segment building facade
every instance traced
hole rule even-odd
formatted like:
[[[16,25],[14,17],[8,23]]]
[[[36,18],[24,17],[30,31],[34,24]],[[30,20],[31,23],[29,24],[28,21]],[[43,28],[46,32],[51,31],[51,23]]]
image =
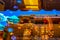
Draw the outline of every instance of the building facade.
[[[60,10],[60,0],[43,0],[43,8],[47,10],[50,10],[55,9]]]
[[[13,9],[13,7],[16,3],[16,0],[3,0],[5,3],[5,10],[9,9]]]

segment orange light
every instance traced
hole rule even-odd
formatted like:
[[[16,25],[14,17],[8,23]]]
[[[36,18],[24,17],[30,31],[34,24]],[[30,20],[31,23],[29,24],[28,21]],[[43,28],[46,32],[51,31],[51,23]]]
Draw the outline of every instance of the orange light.
[[[31,9],[35,8],[39,9],[38,6],[26,6],[26,8],[33,8]]]
[[[31,30],[28,31],[31,33]]]
[[[18,27],[18,29],[21,29],[21,27]]]
[[[35,31],[37,28],[38,27],[34,27]]]
[[[27,5],[38,5],[38,0],[31,0],[27,1],[29,0],[24,0],[24,4]]]
[[[49,36],[52,37],[54,36]]]
[[[10,35],[13,35],[13,32],[11,32]]]
[[[24,0],[25,7],[28,9],[37,10],[39,10],[38,1],[39,0],[28,0],[30,1]]]

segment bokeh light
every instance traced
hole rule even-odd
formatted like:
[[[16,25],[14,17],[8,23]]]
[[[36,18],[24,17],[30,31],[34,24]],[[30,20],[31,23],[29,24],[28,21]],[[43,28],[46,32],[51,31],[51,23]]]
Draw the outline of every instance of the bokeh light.
[[[13,32],[13,28],[8,28],[8,32]]]

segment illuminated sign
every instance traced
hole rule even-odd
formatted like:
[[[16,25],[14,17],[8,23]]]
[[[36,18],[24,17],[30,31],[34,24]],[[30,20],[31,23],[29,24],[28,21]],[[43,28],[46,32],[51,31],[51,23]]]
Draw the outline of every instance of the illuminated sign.
[[[27,5],[38,5],[38,0],[28,0],[30,1],[24,0],[24,4]]]
[[[28,0],[30,1],[24,0],[24,4],[26,8],[34,10],[39,10],[39,9],[38,2],[39,4],[38,0]]]

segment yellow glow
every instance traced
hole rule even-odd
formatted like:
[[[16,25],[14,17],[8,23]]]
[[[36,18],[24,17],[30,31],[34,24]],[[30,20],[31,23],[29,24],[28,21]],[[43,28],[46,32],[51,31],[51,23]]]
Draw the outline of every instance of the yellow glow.
[[[48,40],[48,35],[45,35],[45,39]]]
[[[25,5],[29,5],[30,4],[28,0],[24,0],[24,3]]]
[[[30,5],[34,4],[33,3],[33,1],[32,0],[28,0],[30,1]]]
[[[13,22],[10,22],[8,21],[9,24],[13,24]]]
[[[44,32],[44,27],[41,27],[41,34],[45,33]]]
[[[30,35],[31,33],[31,31],[27,29],[25,30],[23,35]]]
[[[12,31],[10,34],[11,35],[13,35]]]
[[[60,29],[60,26],[58,26],[59,27]]]
[[[26,8],[34,10],[39,10],[39,6],[37,5],[39,4],[38,1],[39,0],[24,0],[24,4]],[[41,5],[41,4],[40,3],[40,5]]]
[[[18,29],[21,29],[21,27],[18,27]]]
[[[30,9],[37,8],[38,10],[38,6],[26,6],[26,8],[32,8]]]
[[[24,0],[24,4],[27,5],[38,5],[38,0]]]
[[[32,0],[32,5],[38,5],[38,0]]]
[[[43,40],[45,39],[44,35],[42,35],[41,38]]]

